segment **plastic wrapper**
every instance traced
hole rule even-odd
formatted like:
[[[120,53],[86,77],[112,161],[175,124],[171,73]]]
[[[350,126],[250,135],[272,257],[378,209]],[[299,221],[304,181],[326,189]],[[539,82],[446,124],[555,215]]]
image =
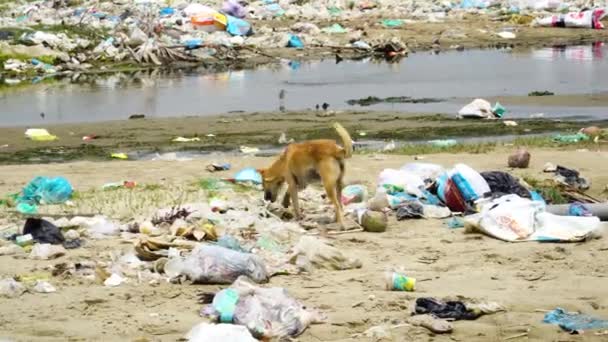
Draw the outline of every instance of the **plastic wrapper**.
[[[534,21],[535,26],[550,27],[582,28],[602,29],[605,28],[601,22],[602,18],[606,15],[605,9],[595,9],[579,12],[571,12],[566,14],[554,15],[542,18],[539,18]]]
[[[206,342],[210,341],[233,342],[257,342],[258,340],[254,339],[246,327],[229,324],[211,324],[203,322],[194,326],[186,336],[186,339],[190,342]]]
[[[296,246],[294,247],[290,262],[297,265],[302,269],[309,271],[315,268],[334,270],[342,270],[358,268],[362,266],[361,261],[357,259],[347,257],[338,249],[317,238],[309,236],[302,236]]]
[[[269,276],[265,265],[262,259],[256,255],[247,253],[243,253],[222,247],[209,245],[199,245],[194,249],[190,255],[184,258],[178,257],[168,260],[164,268],[166,274],[172,278],[182,275],[196,283],[213,284],[230,284],[240,276],[244,275],[259,283],[267,282]]]
[[[217,293],[211,304],[202,308],[201,315],[211,318],[222,323],[231,323],[245,326],[255,338],[279,338],[289,336],[294,337],[299,335],[311,324],[322,320],[321,315],[314,311],[308,311],[302,302],[290,296],[284,288],[273,287],[269,288],[258,287],[245,277],[240,277],[230,287]]]

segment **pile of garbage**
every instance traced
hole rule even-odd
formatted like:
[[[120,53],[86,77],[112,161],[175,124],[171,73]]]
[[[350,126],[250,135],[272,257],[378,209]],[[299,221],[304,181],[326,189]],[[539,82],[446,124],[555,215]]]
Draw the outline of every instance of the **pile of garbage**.
[[[581,241],[591,236],[600,229],[600,219],[607,220],[606,205],[581,192],[589,188],[589,182],[577,171],[561,166],[547,165],[544,172],[552,172],[556,175],[549,185],[535,184],[539,190],[506,172],[498,171],[478,172],[465,164],[456,164],[450,170],[435,164],[415,162],[406,164],[401,169],[384,169],[379,176],[375,195],[366,202],[363,191],[359,192],[361,200],[358,205],[347,207],[366,231],[381,232],[387,228],[387,213],[394,213],[396,220],[428,218],[443,219],[450,218],[447,222],[451,228],[465,227],[468,232],[474,231],[483,233],[505,241]],[[563,198],[569,201],[565,204],[552,204],[553,198],[544,199],[542,189],[548,188],[562,192]],[[464,220],[456,218],[464,215]]]
[[[606,14],[603,8],[587,9],[579,6],[579,2],[554,0],[539,1],[473,0],[416,2],[412,0],[396,2],[391,0],[353,2],[349,4],[320,1],[292,2],[284,0],[245,1],[229,0],[211,6],[188,0],[169,2],[158,0],[90,0],[80,1],[6,1],[0,11],[0,48],[6,56],[21,56],[4,60],[0,69],[13,74],[53,74],[89,70],[105,63],[132,62],[140,64],[161,65],[175,62],[228,61],[251,56],[273,57],[259,49],[322,47],[337,47],[394,58],[408,54],[406,45],[393,34],[370,38],[363,27],[344,27],[344,22],[360,18],[390,18],[377,21],[376,26],[388,29],[398,28],[413,20],[434,22],[462,18],[463,12],[483,13],[499,19],[505,16],[534,16],[534,25],[543,26],[602,28],[601,20]],[[295,24],[279,26],[268,22],[284,21]],[[317,23],[323,23],[334,22],[327,26],[319,27]],[[394,18],[395,13],[401,13],[402,18]],[[514,34],[507,31],[509,38],[514,38]],[[571,14],[548,15],[567,12]]]

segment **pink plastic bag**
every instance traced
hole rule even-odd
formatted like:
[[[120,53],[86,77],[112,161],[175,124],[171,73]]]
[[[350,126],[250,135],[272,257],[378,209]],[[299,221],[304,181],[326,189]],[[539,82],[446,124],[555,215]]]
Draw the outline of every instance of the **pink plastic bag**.
[[[601,21],[606,14],[605,9],[595,9],[581,12],[573,12],[565,14],[549,16],[544,18],[536,19],[535,24],[536,26],[551,27],[581,28],[604,29],[604,27]]]

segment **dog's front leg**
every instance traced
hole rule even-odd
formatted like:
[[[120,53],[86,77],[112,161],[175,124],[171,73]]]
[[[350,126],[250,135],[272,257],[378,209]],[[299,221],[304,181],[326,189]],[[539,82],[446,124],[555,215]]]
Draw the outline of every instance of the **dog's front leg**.
[[[283,198],[282,204],[284,208],[288,208],[290,204],[290,197],[291,195],[289,191],[286,191]]]
[[[296,218],[296,220],[301,220],[302,216],[300,212],[298,200],[298,190],[297,185],[295,181],[292,177],[290,177],[285,181],[287,181],[288,187],[288,191],[289,195],[291,198],[291,202],[293,205],[294,215]]]

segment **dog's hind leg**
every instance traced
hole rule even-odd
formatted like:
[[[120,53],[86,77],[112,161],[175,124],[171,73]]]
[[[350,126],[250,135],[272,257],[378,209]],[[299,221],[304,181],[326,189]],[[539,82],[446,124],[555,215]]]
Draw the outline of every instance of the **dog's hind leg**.
[[[340,174],[336,182],[336,186],[337,198],[342,209],[343,211],[342,198],[343,181],[344,173],[344,161],[342,160],[338,160],[338,161],[340,168]]]
[[[328,197],[331,202],[334,206],[335,210],[335,215],[336,222],[344,228],[343,216],[342,207],[339,199],[337,193],[337,184],[341,175],[338,169],[337,171],[338,166],[334,160],[333,160],[322,163],[320,166],[320,173],[325,190]]]

